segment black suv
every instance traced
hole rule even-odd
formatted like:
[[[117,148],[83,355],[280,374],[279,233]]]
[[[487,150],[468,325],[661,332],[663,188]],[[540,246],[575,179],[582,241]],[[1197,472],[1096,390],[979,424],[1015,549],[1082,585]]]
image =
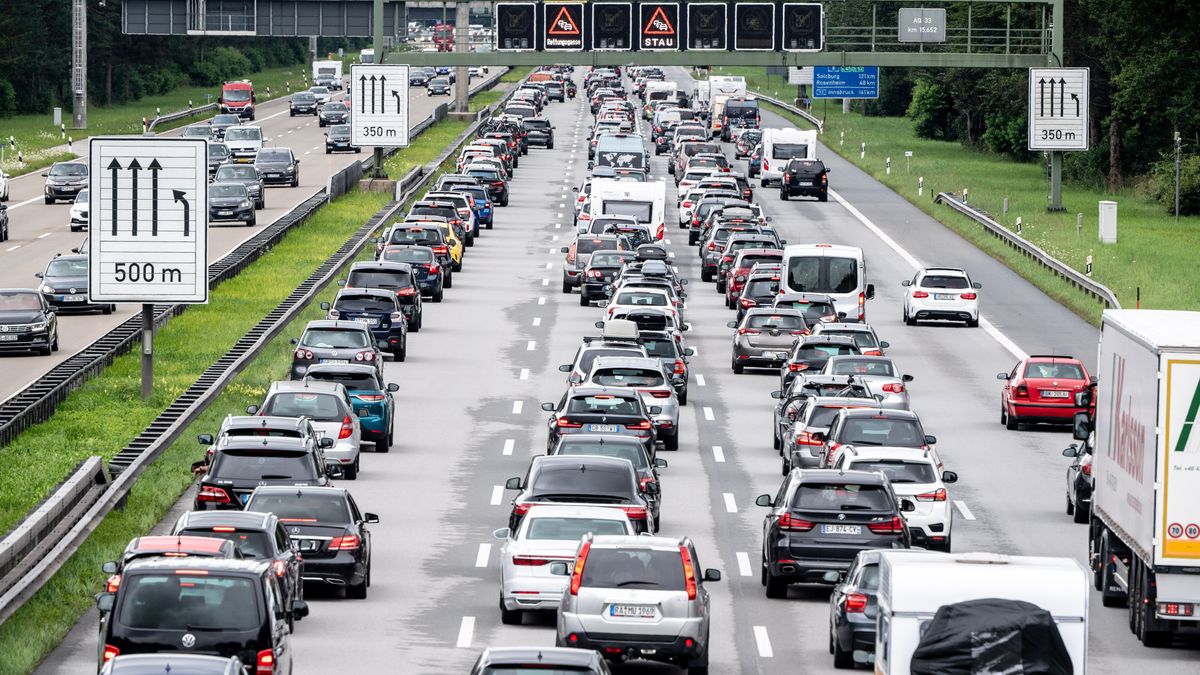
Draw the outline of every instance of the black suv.
[[[254,165],[265,184],[286,184],[292,187],[298,187],[300,178],[299,167],[300,160],[293,153],[290,148],[282,147],[260,149],[257,153]]]
[[[828,201],[828,186],[827,175],[829,170],[821,160],[792,158],[784,168],[780,191],[780,200],[787,200],[793,196],[812,196],[823,202]]]
[[[916,506],[907,500],[898,500],[887,478],[877,472],[794,469],[784,480],[775,497],[765,494],[758,497],[755,503],[771,509],[764,519],[761,577],[768,598],[786,598],[788,584],[825,581],[827,573],[842,573],[848,570],[859,551],[869,549],[910,548],[911,540],[903,514]]]
[[[242,508],[257,485],[330,485],[322,450],[306,439],[279,437],[260,437],[248,436],[230,438],[218,446],[206,473],[201,478],[193,506],[194,510],[236,510]]]
[[[362,261],[353,264],[344,283],[344,289],[361,288],[383,289],[393,292],[411,332],[419,332],[423,323],[423,308],[416,268],[421,268],[423,274],[428,272],[419,262],[414,264],[379,261]]]
[[[303,601],[295,601],[289,611],[271,565],[258,561],[234,559],[158,558],[131,562],[124,570],[121,583],[116,593],[106,592],[97,596],[97,608],[109,617],[102,622],[99,644],[99,661],[101,665],[120,655],[178,651],[183,644],[195,652],[238,657],[244,664],[256,664],[257,672],[291,672],[293,659],[289,622],[308,616],[308,605]]]
[[[541,145],[548,149],[554,149],[554,127],[548,119],[536,117],[534,118],[527,118],[524,122],[528,135],[528,142],[531,144]]]
[[[403,362],[406,358],[408,324],[399,304],[394,291],[380,288],[353,288],[339,291],[333,303],[322,302],[319,307],[328,311],[328,319],[334,321],[355,321],[366,324],[370,329],[373,336],[379,343],[387,343],[386,349],[391,352],[396,361]]]
[[[294,608],[297,601],[303,601],[303,560],[296,545],[289,536],[276,515],[269,513],[234,511],[218,512],[186,512],[176,522],[172,530],[174,536],[204,537],[228,541],[235,545],[241,557],[269,563],[280,587],[285,608]]]

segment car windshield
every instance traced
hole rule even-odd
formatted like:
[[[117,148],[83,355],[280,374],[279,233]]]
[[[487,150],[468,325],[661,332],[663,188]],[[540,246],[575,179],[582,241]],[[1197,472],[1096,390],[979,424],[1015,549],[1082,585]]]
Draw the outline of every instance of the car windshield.
[[[78,258],[66,260],[53,260],[48,264],[45,276],[52,277],[87,276],[89,267],[87,258]]]
[[[180,570],[161,574],[139,574],[127,576],[122,582],[120,596],[121,601],[114,614],[114,620],[121,625],[134,629],[184,631],[244,631],[256,629],[262,623],[260,606],[256,599],[263,593],[261,587],[256,588],[254,579],[247,577],[224,576],[205,569],[203,574]]]
[[[803,330],[806,328],[804,320],[800,317],[792,315],[755,314],[748,317],[746,327],[764,330],[782,330],[786,331]]]
[[[285,417],[307,417],[316,421],[341,421],[346,416],[339,397],[329,394],[302,392],[282,392],[271,397],[263,407],[263,413],[267,415]]]
[[[395,300],[371,295],[361,295],[359,296],[343,296],[335,302],[334,308],[340,311],[349,312],[390,313],[396,311]]]
[[[216,526],[211,528],[198,528],[184,529],[177,533],[182,536],[198,536],[221,539],[233,542],[243,558],[262,559],[272,556],[272,548],[267,534],[260,531],[244,531],[228,526]]]
[[[74,203],[79,204],[88,204],[90,200],[90,191],[86,188],[79,191],[77,195]]]
[[[925,441],[918,424],[913,420],[880,416],[848,418],[844,424],[837,442],[843,445],[875,445],[905,447],[922,447]]]
[[[625,535],[629,533],[625,524],[620,520],[597,518],[567,517],[538,517],[531,519],[525,534],[525,538],[531,540],[578,541],[587,534],[602,535]],[[543,674],[545,670],[538,670],[538,675]]]
[[[252,127],[250,128],[231,128],[226,131],[225,137],[227,141],[256,140],[261,140],[262,137],[260,128]]]
[[[647,368],[599,368],[591,375],[591,382],[601,386],[644,387],[656,387],[665,384],[665,379],[661,371]]]
[[[855,257],[795,256],[788,261],[788,286],[797,292],[846,294],[852,292],[858,287],[858,265]]]
[[[76,163],[60,163],[52,166],[50,172],[50,176],[61,177],[80,177],[87,176],[87,165]]]
[[[357,330],[312,328],[306,331],[300,342],[304,346],[316,348],[333,349],[359,349],[369,347],[369,342],[366,332]]]
[[[326,96],[330,94],[330,92],[327,87],[321,86],[315,86],[310,88],[310,92],[315,95],[321,95]]]
[[[1038,362],[1030,362],[1026,368],[1025,377],[1032,378],[1065,379],[1083,380],[1084,376],[1082,369],[1078,364],[1068,363]]]
[[[347,106],[343,103],[337,102],[332,102],[324,105],[324,111],[328,113],[347,112],[348,110]]]
[[[617,248],[617,239],[603,239],[581,238],[576,240],[576,253],[582,255],[590,254],[598,250],[612,250]]]
[[[404,246],[402,247],[390,247],[385,249],[381,258],[382,261],[391,262],[416,263],[421,263],[428,264],[434,262],[434,255],[431,250],[415,246]]]
[[[223,158],[229,155],[229,148],[223,144],[218,143],[214,143],[208,145],[208,154],[210,158]]]
[[[305,452],[296,452],[272,450],[256,450],[252,451],[234,450],[227,450],[218,453],[211,471],[211,475],[227,478],[262,480],[273,479],[311,480],[316,478],[314,463]]]
[[[290,163],[292,157],[290,151],[286,149],[263,149],[258,152],[256,161],[267,162]]]
[[[411,275],[407,273],[377,270],[356,270],[351,272],[346,282],[348,287],[358,287],[392,289],[399,289],[411,287]]]
[[[247,166],[228,166],[219,168],[215,178],[220,181],[229,180],[257,180],[258,176],[255,168]]]
[[[352,133],[349,125],[340,124],[329,127],[329,137],[337,139],[348,139]]]
[[[305,92],[294,94],[292,98],[293,102],[302,103],[310,103],[315,102],[316,98],[313,94]]]
[[[835,511],[856,510],[887,511],[895,508],[886,490],[881,485],[829,483],[811,483],[805,482],[798,487],[792,503],[792,508],[798,510],[831,510]]]
[[[567,406],[566,413],[600,414],[615,415],[631,415],[640,416],[642,411],[636,399],[610,395],[575,396],[570,399]]]
[[[481,206],[484,204],[478,204],[481,202],[486,202],[488,199],[486,189],[482,187],[456,185],[450,188],[450,189],[456,192],[460,192],[470,196],[477,202],[477,205]]]
[[[197,126],[190,126],[183,129],[182,136],[187,137],[202,137],[206,138],[210,135],[211,131],[207,125],[203,126]]]
[[[666,306],[670,304],[666,296],[658,293],[647,293],[632,291],[619,293],[613,303],[620,305],[645,306]]]
[[[225,101],[240,102],[249,101],[251,97],[251,93],[249,89],[240,89],[227,89],[223,91],[222,96]]]
[[[858,374],[883,377],[896,377],[896,372],[893,364],[890,360],[878,359],[837,359],[833,364],[831,374],[840,375]]]
[[[434,85],[445,86],[449,86],[449,80],[446,78],[434,78],[430,84]]]
[[[893,484],[904,483],[932,483],[937,480],[934,468],[931,463],[897,460],[881,460],[858,460],[851,462],[849,468],[853,470],[874,471],[883,473]]]
[[[0,311],[9,310],[41,310],[41,305],[38,297],[35,293],[27,291],[9,291],[11,292],[0,291]]]
[[[294,490],[287,492],[272,492],[253,495],[245,507],[247,511],[273,513],[283,522],[314,522],[336,524],[346,524],[351,522],[348,505],[343,494],[318,494],[311,491],[306,492]]]
[[[685,591],[684,566],[679,549],[657,550],[642,547],[626,549],[600,548],[593,547],[590,551],[583,570],[581,584],[584,588],[643,589],[665,591]]]
[[[248,194],[245,186],[240,184],[228,185],[214,184],[209,186],[209,194],[210,198],[238,198],[236,197],[246,198]]]

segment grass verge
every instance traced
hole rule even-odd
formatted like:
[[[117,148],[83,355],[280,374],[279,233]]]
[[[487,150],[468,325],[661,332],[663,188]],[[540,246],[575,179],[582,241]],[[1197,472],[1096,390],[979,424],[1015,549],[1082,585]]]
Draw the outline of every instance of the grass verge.
[[[138,101],[114,106],[93,106],[88,109],[88,128],[83,130],[66,129],[79,150],[84,137],[100,135],[141,133],[141,117],[154,118],[156,109],[160,109],[164,114],[186,109],[190,100],[195,107],[209,103],[209,95],[214,102],[219,94],[219,87],[188,86],[176,89],[166,94],[144,98]],[[62,152],[52,150],[66,143],[59,128],[53,127],[51,113],[15,116],[0,121],[0,137],[7,139],[13,136],[25,162],[19,163],[11,151],[6,151],[5,161],[0,168],[15,176],[42,168],[62,159]],[[305,64],[270,69],[247,75],[255,84],[255,93],[260,103],[288,94],[288,83],[292,89],[302,86],[302,79],[307,73]],[[156,132],[189,124],[210,116],[211,113],[196,116],[167,125],[158,125]],[[70,122],[70,108],[64,108],[64,122]]]
[[[499,83],[506,84],[516,83],[520,81],[525,77],[532,72],[532,67],[515,67],[509,69],[505,74],[500,77]]]
[[[155,400],[145,405],[140,401],[139,355],[126,354],[69,398],[51,420],[30,430],[0,452],[0,485],[15,485],[14,476],[29,482],[28,472],[48,461],[46,448],[66,448],[71,459],[54,457],[58,477],[42,479],[43,495],[81,457],[96,454],[111,457],[267,311],[273,307],[368,218],[388,201],[384,194],[352,192],[327,205],[246,271],[212,291],[210,305],[191,309],[168,323],[156,338],[163,368],[156,372]],[[189,465],[199,457],[196,434],[215,431],[223,418],[260,401],[270,383],[285,375],[291,361],[293,326],[325,316],[314,301],[300,313],[141,476],[124,509],[110,513],[91,536],[34,597],[0,627],[0,675],[28,673],[53,650],[89,606],[103,579],[99,565],[117,557],[131,538],[152,529],[192,482]],[[390,158],[386,166],[391,176],[398,177],[416,165],[429,163],[467,127],[465,123],[445,120],[419,136],[413,145]],[[14,515],[28,512],[28,493],[18,506],[0,502],[0,532],[11,526]],[[177,360],[204,364],[191,375],[166,371],[167,362]],[[17,455],[10,454],[19,443],[30,438],[41,439]],[[58,433],[44,427],[64,426]],[[370,258],[369,246],[359,257]]]
[[[1200,269],[1195,263],[1194,247],[1177,244],[1195,240],[1200,217],[1183,217],[1177,224],[1161,205],[1130,189],[1113,193],[1085,185],[1065,183],[1062,194],[1067,213],[1047,213],[1048,178],[1041,164],[1016,162],[1001,157],[968,149],[958,143],[917,139],[907,118],[866,117],[856,113],[841,113],[840,101],[830,101],[827,114],[822,103],[814,104],[813,113],[825,118],[824,141],[828,146],[933,217],[1019,273],[1084,318],[1097,324],[1103,306],[993,237],[973,221],[931,200],[937,192],[969,193],[969,201],[1012,229],[1018,216],[1022,219],[1022,236],[1077,270],[1085,270],[1089,255],[1093,263],[1093,278],[1114,290],[1124,307],[1134,307],[1139,287],[1142,307],[1160,309],[1196,309]],[[1105,199],[1119,202],[1119,236],[1117,244],[1101,244],[1098,239],[1098,203]],[[749,87],[767,87],[763,71],[730,69],[726,71],[746,75]],[[790,99],[795,87],[775,85],[783,99]],[[800,117],[777,111],[799,126],[808,126]],[[925,195],[918,195],[918,178],[924,177]],[[1007,216],[1002,213],[1003,199],[1010,201]],[[1082,214],[1082,229],[1076,231],[1077,215]],[[860,157],[861,143],[866,143],[866,158]],[[905,152],[912,152],[911,167],[906,163]],[[891,174],[887,173],[886,160],[891,157]]]

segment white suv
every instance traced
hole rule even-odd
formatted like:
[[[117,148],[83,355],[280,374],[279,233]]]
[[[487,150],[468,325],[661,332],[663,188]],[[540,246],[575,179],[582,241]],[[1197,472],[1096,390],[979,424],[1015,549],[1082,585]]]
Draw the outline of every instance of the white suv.
[[[940,320],[963,321],[972,328],[979,325],[979,295],[977,291],[982,287],[980,283],[972,281],[965,271],[955,268],[926,268],[918,271],[912,279],[903,281],[902,286],[906,287],[903,312],[905,324],[914,325],[920,320]]]
[[[916,507],[914,511],[904,513],[914,545],[946,552],[951,550],[953,511],[945,484],[957,482],[956,472],[942,469],[942,462],[934,450],[914,448],[845,446],[845,450],[836,453],[831,465],[833,469],[881,472],[888,478],[897,497],[910,499]]]

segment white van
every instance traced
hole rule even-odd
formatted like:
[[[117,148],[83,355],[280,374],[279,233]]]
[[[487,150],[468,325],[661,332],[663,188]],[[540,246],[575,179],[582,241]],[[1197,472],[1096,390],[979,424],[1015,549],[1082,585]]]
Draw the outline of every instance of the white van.
[[[874,672],[883,675],[909,675],[913,654],[940,607],[973,600],[993,599],[1023,601],[1050,613],[1061,637],[1075,675],[1087,673],[1088,608],[1090,576],[1080,563],[1070,558],[1013,556],[990,553],[949,553],[910,551],[882,551],[880,559],[875,651],[873,656]],[[998,640],[997,636],[981,635],[977,648],[986,649],[988,640]],[[867,654],[855,653],[855,660],[861,662],[873,660]],[[970,644],[975,635],[964,635],[964,641]]]
[[[665,234],[665,209],[666,187],[663,181],[637,182],[595,177],[592,182],[590,196],[591,214],[595,216],[606,215],[622,215],[634,217],[638,223],[649,226],[656,239],[661,240]]]
[[[862,250],[857,247],[822,243],[792,245],[785,247],[782,265],[784,273],[780,293],[814,293],[827,294],[834,300],[835,308],[844,320],[865,322],[865,301],[874,297],[875,291],[874,285],[866,283],[865,261]]]
[[[817,159],[817,132],[812,130],[768,128],[763,130],[762,141],[763,149],[761,165],[761,185],[764,187],[782,180],[782,172],[790,159]]]

